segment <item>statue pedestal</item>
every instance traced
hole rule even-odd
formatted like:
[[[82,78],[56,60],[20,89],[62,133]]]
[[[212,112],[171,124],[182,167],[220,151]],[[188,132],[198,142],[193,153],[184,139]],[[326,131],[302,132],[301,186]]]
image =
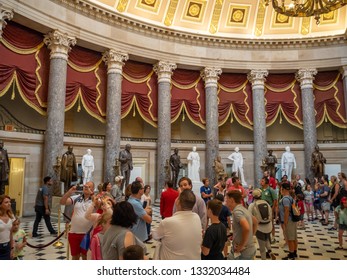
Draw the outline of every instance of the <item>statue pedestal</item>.
[[[203,185],[202,182],[198,181],[192,181],[192,191],[196,194],[201,197],[200,190],[201,186]]]

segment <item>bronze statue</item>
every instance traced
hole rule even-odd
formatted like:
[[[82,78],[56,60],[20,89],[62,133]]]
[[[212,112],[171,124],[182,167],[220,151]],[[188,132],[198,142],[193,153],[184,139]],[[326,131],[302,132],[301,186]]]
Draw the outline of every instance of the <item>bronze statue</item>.
[[[226,175],[223,164],[221,162],[221,157],[219,156],[218,155],[214,161],[214,165],[213,165],[215,173],[215,177],[218,178],[223,177],[223,179]]]
[[[170,162],[172,178],[173,185],[176,190],[177,186],[177,183],[178,177],[180,170],[182,167],[181,160],[180,162],[180,157],[178,154],[178,150],[176,147],[174,150],[174,155],[173,153],[170,157]]]
[[[131,171],[133,168],[132,155],[130,151],[131,150],[131,146],[130,144],[126,144],[125,149],[121,151],[120,150],[119,156],[121,175],[123,176],[124,180],[123,179],[120,188],[123,193],[124,186],[127,186],[129,183]]]
[[[10,169],[10,165],[8,155],[7,150],[3,148],[3,142],[4,141],[0,140],[0,195],[5,194],[5,187],[8,183]]]
[[[164,168],[165,172],[165,180],[167,181],[171,180],[171,173],[170,164],[168,159],[166,159]]]
[[[326,160],[322,153],[319,150],[319,146],[317,145],[316,144],[314,152],[312,153],[311,160],[311,168],[313,171],[315,177],[320,178],[324,175],[324,165],[326,162]]]
[[[273,152],[273,150],[271,148],[269,151],[268,149],[268,154],[265,158],[265,162],[266,166],[265,171],[269,171],[270,175],[270,176],[275,178],[276,172],[277,171],[276,168],[277,160],[276,156],[272,154]]]
[[[65,183],[64,184],[64,193],[65,193],[69,190],[71,186],[71,182],[76,181],[77,181],[77,165],[75,156],[73,152],[73,148],[72,146],[68,146],[68,151],[62,155],[61,165],[60,180]]]

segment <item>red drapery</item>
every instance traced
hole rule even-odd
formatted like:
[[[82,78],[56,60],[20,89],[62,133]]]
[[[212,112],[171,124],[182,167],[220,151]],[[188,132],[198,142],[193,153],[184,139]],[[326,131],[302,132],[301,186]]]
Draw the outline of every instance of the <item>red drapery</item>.
[[[182,121],[186,120],[185,119],[185,113],[191,121],[199,127],[204,128],[205,126],[205,96],[204,83],[200,76],[200,72],[180,69],[174,71],[172,78],[171,101],[171,114],[172,122],[176,121],[179,117],[182,112]]]
[[[13,99],[16,98],[14,84],[18,88],[20,95],[27,104],[42,114],[46,114],[49,73],[49,51],[43,42],[43,35],[32,30],[10,21],[4,30],[0,48],[0,97],[10,90]],[[78,111],[82,105],[90,115],[104,122],[106,113],[107,69],[101,58],[101,54],[75,45],[69,54],[67,73],[66,100],[66,110],[70,109],[78,102]],[[122,119],[131,112],[136,115],[136,109],[145,121],[156,127],[157,123],[158,93],[157,77],[153,70],[153,65],[131,61],[127,61],[123,68],[122,93],[122,109],[121,113]],[[300,87],[293,74],[270,74],[266,80],[265,87],[266,117],[267,126],[271,126],[278,118],[282,121],[282,116],[292,125],[302,128],[302,109]],[[176,69],[172,76],[171,103],[171,117],[173,123],[182,115],[182,121],[187,116],[192,122],[201,128],[205,128],[205,89],[199,71]],[[230,122],[236,119],[241,125],[251,129],[253,125],[252,94],[251,86],[245,74],[237,74],[223,73],[220,77],[218,84],[218,97],[219,125],[223,125],[230,117]],[[345,104],[342,76],[338,71],[318,72],[315,77],[314,84],[314,91],[317,127],[325,121],[329,121],[337,127],[347,128]]]
[[[129,114],[133,107],[133,116],[135,116],[135,107],[143,119],[147,122],[156,127],[157,115],[157,97],[158,91],[156,77],[154,74],[152,65],[130,61],[127,61],[123,68],[122,95],[122,119]]]
[[[275,122],[280,117],[280,124],[282,121],[282,114],[289,123],[297,127],[302,128],[301,94],[300,87],[296,81],[295,74],[271,74],[267,77],[265,85],[266,119],[267,126],[269,126]]]
[[[69,54],[67,73],[66,98],[65,104],[67,110],[71,109],[78,101],[78,106],[77,110],[79,111],[82,104],[88,113],[103,122],[105,122],[106,108],[106,89],[107,77],[105,64],[103,63],[101,54],[81,47],[75,46]]]
[[[344,103],[347,100],[344,100],[343,87],[343,83],[341,75],[338,71],[331,71],[327,72],[319,72],[316,76],[314,82],[315,109],[316,111],[316,120],[317,126],[321,125],[325,121],[329,120],[333,125],[343,128],[347,128],[346,113]]]
[[[12,85],[12,94],[11,98],[15,99],[14,83],[15,83],[21,96],[26,103],[40,113],[45,114],[46,108],[48,85],[49,63],[49,53],[46,47],[43,43],[43,38],[42,34],[33,31],[11,21],[6,27],[3,34],[2,43],[0,46],[0,96],[4,95]]]
[[[230,115],[230,122],[233,122],[234,116],[241,125],[246,127],[252,129],[253,114],[252,109],[252,94],[251,87],[247,79],[247,75],[243,74],[235,74],[225,73],[220,76],[219,83],[219,94],[218,92],[219,103],[218,107],[219,113],[219,125],[223,125],[227,121]]]

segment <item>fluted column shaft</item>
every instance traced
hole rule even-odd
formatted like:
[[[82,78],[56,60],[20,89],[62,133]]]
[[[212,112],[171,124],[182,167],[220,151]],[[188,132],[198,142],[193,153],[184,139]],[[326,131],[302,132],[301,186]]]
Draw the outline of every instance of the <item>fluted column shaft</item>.
[[[0,39],[2,39],[3,30],[4,30],[7,24],[6,20],[8,21],[12,20],[14,14],[12,9],[8,8],[5,7],[1,5],[0,8]]]
[[[76,45],[76,39],[67,35],[57,30],[55,30],[45,35],[44,42],[51,51],[50,54],[50,64],[48,90],[47,107],[47,126],[45,134],[43,170],[44,174],[42,175],[54,175],[53,165],[56,163],[56,158],[61,155],[63,151],[64,137],[65,104],[66,94],[66,85],[67,71],[68,53],[72,46]]]
[[[304,154],[305,172],[305,176],[312,180],[314,176],[313,172],[311,168],[311,157],[317,143],[317,136],[315,114],[314,100],[313,89],[313,83],[314,77],[317,73],[317,69],[300,69],[296,74],[296,79],[300,82],[302,101],[302,106],[304,138]]]
[[[342,66],[344,67],[341,67],[340,71],[342,76],[343,82],[344,97],[345,103],[345,110],[346,114],[345,119],[347,119],[347,66]]]
[[[122,82],[122,72],[124,61],[128,60],[128,54],[119,51],[109,50],[103,54],[103,59],[107,67],[107,94],[106,117],[106,128],[105,145],[104,176],[104,182],[114,182],[115,176],[114,172],[115,160],[118,156],[120,150],[121,132],[121,104]]]
[[[205,82],[206,114],[206,141],[205,164],[205,175],[212,183],[216,182],[215,174],[213,166],[214,162],[219,153],[219,137],[218,114],[218,101],[217,92],[219,75],[223,72],[220,68],[211,67],[207,67],[201,71],[201,76]]]
[[[171,81],[172,71],[176,69],[176,64],[163,61],[161,61],[154,65],[154,70],[158,76],[158,131],[157,154],[157,184],[155,193],[156,199],[160,198],[161,189],[164,187],[165,179],[165,163],[170,159],[171,147]]]
[[[269,71],[265,70],[250,70],[252,71],[248,74],[248,78],[252,85],[253,114],[253,123],[254,145],[254,186],[259,186],[260,180],[263,176],[263,173],[261,169],[262,161],[265,157],[267,153],[267,141],[266,126],[265,103],[265,88],[264,84]]]

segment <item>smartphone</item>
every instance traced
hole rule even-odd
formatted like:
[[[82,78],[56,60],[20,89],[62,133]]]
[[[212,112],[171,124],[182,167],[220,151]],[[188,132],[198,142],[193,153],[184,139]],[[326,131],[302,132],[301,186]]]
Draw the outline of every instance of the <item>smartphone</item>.
[[[78,191],[83,191],[83,185],[81,185],[77,184],[76,189]]]

